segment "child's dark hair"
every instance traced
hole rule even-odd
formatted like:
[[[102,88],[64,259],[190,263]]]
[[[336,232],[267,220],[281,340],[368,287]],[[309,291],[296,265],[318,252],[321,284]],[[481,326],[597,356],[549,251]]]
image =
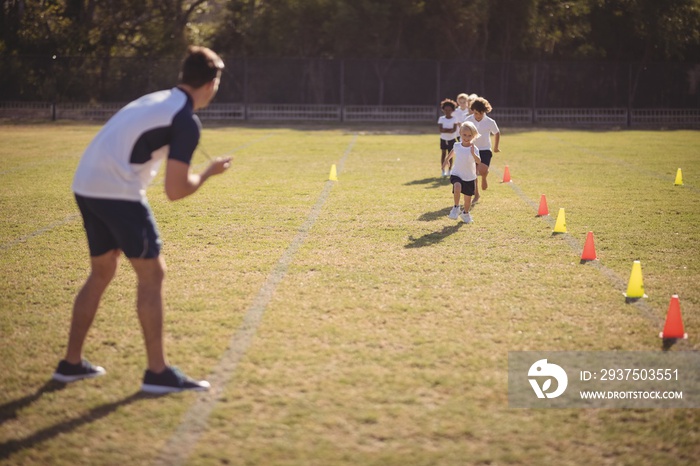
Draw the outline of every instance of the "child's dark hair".
[[[453,100],[448,98],[441,101],[440,105],[443,110],[446,106],[447,106],[451,107],[453,111],[454,110],[457,108],[457,103]]]
[[[482,97],[478,97],[472,103],[470,107],[471,111],[476,111],[482,113],[489,113],[492,109],[491,105],[486,99]]]

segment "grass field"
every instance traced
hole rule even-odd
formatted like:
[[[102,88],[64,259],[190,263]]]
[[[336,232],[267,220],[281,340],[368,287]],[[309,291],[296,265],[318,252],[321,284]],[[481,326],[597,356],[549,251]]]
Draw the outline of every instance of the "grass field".
[[[107,369],[107,376],[62,387],[48,381],[65,348],[72,299],[88,273],[87,245],[69,185],[81,152],[100,127],[68,124],[16,125],[0,125],[0,313],[2,389],[0,393],[0,464],[27,465],[191,464],[196,465],[537,465],[695,465],[700,455],[700,409],[513,409],[508,407],[507,352],[527,350],[662,350],[659,336],[671,295],[678,292],[688,340],[674,345],[670,351],[700,350],[700,131],[576,131],[502,128],[502,152],[494,156],[490,186],[468,225],[449,220],[450,186],[439,178],[438,137],[431,128],[367,129],[222,127],[204,130],[202,145],[212,155],[233,154],[233,169],[211,180],[196,195],[173,204],[165,199],[160,177],[148,193],[162,235],[166,262],[166,347],[170,361],[195,377],[208,378],[214,386],[210,393],[149,397],[138,394],[146,359],[135,309],[135,278],[125,260],[105,297],[86,344],[86,357]],[[627,304],[623,296],[634,259],[641,261],[647,300]],[[599,262],[579,263],[586,232],[594,231]],[[552,236],[555,215],[564,206],[568,233]],[[546,195],[551,217],[535,217],[541,193]],[[507,163],[514,183],[498,183]],[[331,164],[338,165],[339,181],[327,181]],[[207,160],[197,152],[192,166],[200,171]],[[677,168],[681,167],[685,185],[673,186]]]

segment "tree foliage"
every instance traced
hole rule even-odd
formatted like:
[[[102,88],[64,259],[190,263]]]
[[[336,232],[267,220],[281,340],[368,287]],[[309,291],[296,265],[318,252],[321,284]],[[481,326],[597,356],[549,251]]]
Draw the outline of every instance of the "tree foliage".
[[[188,24],[204,11],[201,7],[206,4],[205,0],[1,0],[0,21],[2,28],[0,35],[0,51],[7,53],[70,56],[179,56],[190,39],[188,32]]]
[[[499,59],[505,60],[532,59],[545,60],[598,59],[614,61],[695,61],[700,51],[700,0],[357,0],[0,0],[0,54],[173,57],[180,56],[187,43],[206,43],[228,56],[251,57],[293,57],[394,59],[399,58],[478,60]]]
[[[700,2],[696,0],[665,0],[661,2],[657,0],[595,0],[592,6],[590,19],[591,25],[597,33],[590,38],[603,57],[615,60],[627,60],[631,56],[640,61],[653,61],[697,59],[700,41]]]

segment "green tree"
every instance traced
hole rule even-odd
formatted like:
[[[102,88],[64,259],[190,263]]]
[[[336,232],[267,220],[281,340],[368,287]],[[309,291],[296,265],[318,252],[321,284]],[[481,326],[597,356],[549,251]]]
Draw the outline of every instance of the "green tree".
[[[187,46],[191,41],[189,26],[193,22],[206,11],[207,0],[150,0],[151,15],[148,30],[148,45],[160,56],[178,57],[182,55]],[[142,2],[145,4],[150,2]]]
[[[524,38],[524,42],[529,51],[528,55],[533,58],[544,59],[555,58],[562,59],[581,58],[589,55],[589,39],[592,33],[589,18],[591,0],[536,0],[533,5],[535,12],[530,15],[530,26]]]
[[[489,47],[492,57],[507,60],[522,58],[531,52],[526,46],[531,33],[531,29],[536,22],[537,6],[537,0],[500,0],[490,2],[488,11],[487,26],[490,38]]]
[[[598,34],[591,37],[591,41],[597,45],[605,59],[617,62],[632,62],[630,80],[628,101],[632,102],[637,93],[641,77],[645,71],[647,64],[654,61],[684,61],[697,62],[700,50],[700,0],[666,0],[662,2],[650,0],[593,0],[594,4],[591,15],[591,22],[594,29]]]
[[[5,52],[44,54],[94,56],[126,56],[133,55],[180,56],[190,40],[189,25],[206,11],[207,0],[47,0],[38,1],[3,0],[0,19],[3,25],[0,49]]]
[[[666,0],[662,2],[657,0],[592,0],[591,23],[595,34],[591,34],[590,39],[602,53],[604,58],[619,61],[638,61],[642,62],[680,60],[697,60],[698,45],[700,41],[700,0]]]
[[[494,2],[486,0],[447,0],[439,2],[426,2],[424,13],[416,23],[412,25],[410,34],[411,46],[420,49],[420,44],[424,44],[422,58],[469,60],[484,60],[488,58],[488,49],[490,37],[489,20]]]
[[[337,33],[335,43],[335,52],[342,57],[359,57],[372,59],[372,68],[378,81],[378,91],[377,102],[381,105],[384,101],[385,90],[388,74],[396,59],[409,54],[406,48],[406,36],[416,32],[417,20],[424,13],[425,3],[419,0],[387,0],[380,2],[369,0],[341,0],[333,22],[334,29]]]
[[[331,55],[333,35],[330,22],[336,8],[336,2],[332,0],[277,0],[264,2],[252,0],[231,0],[226,3],[225,13],[214,39],[215,49],[241,56],[310,57],[327,57]]]
[[[387,0],[379,2],[372,0],[229,0],[226,4],[226,11],[215,38],[216,47],[226,51],[247,56],[323,57],[332,58],[346,57],[385,58],[410,55],[411,51],[407,46],[407,35],[424,35],[424,30],[419,19],[424,12],[425,2],[421,0]]]

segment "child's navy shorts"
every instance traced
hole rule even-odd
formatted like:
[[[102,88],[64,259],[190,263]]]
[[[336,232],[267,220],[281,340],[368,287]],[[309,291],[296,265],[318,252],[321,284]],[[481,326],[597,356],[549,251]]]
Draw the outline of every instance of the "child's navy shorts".
[[[479,150],[479,154],[481,159],[481,163],[482,163],[487,166],[490,166],[490,163],[493,155],[491,150],[487,150],[486,149],[482,150]]]
[[[440,139],[440,147],[442,150],[446,150],[451,151],[456,141],[455,139],[448,140]]]
[[[473,196],[475,192],[475,180],[467,181],[462,180],[459,176],[451,175],[450,178],[450,182],[453,186],[452,192],[454,193],[454,184],[458,182],[461,186],[461,194],[469,196]]]

